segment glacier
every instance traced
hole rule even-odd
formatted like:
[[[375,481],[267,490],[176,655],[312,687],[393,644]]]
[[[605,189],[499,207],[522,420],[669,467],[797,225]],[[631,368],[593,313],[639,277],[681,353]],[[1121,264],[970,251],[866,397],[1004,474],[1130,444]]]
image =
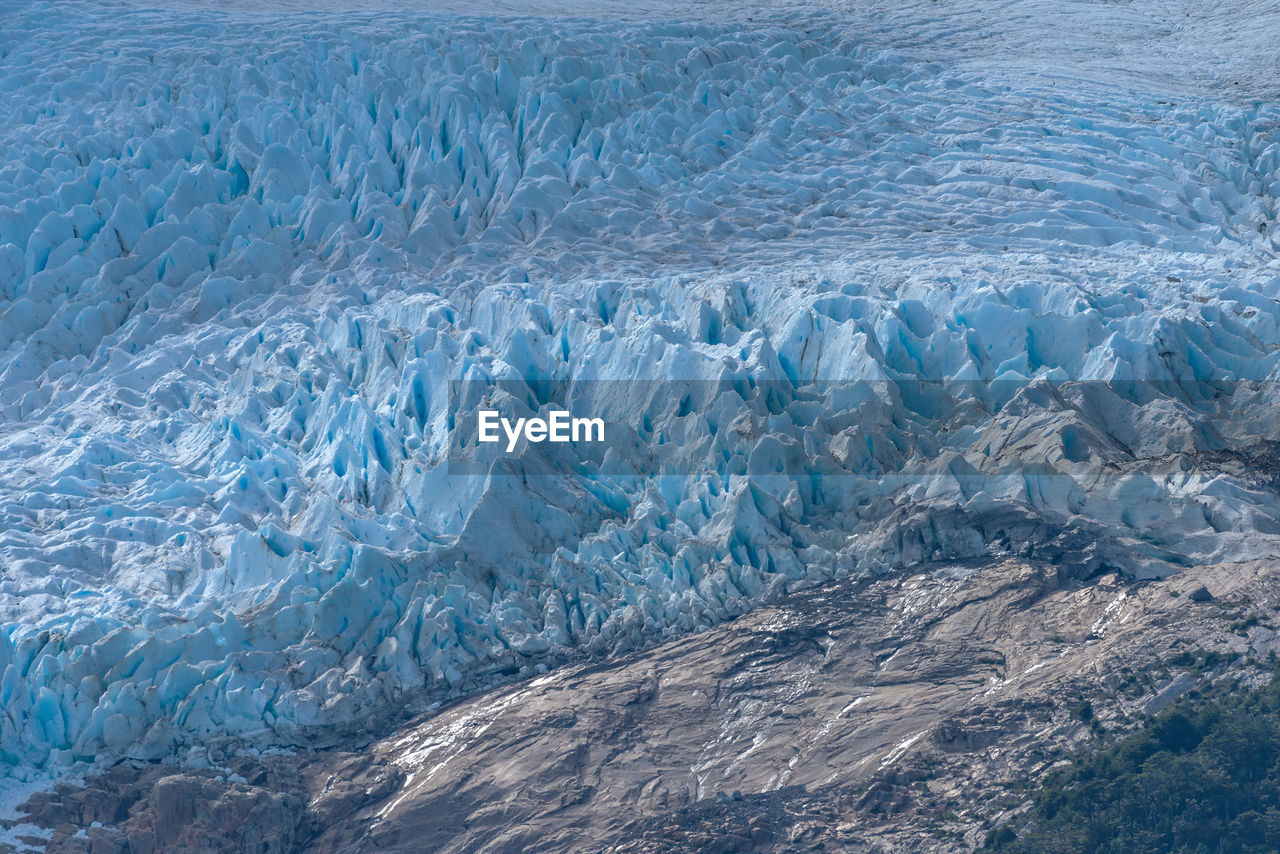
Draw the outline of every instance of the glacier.
[[[603,655],[704,628],[823,580],[1013,551],[1053,561],[1081,580],[1103,570],[1156,578],[1189,563],[1280,556],[1276,418],[1280,322],[1280,110],[1231,69],[1202,63],[1184,74],[1179,55],[1096,56],[1087,31],[1057,59],[1036,55],[964,3],[943,18],[926,3],[852,7],[582,7],[570,18],[541,9],[153,9],[135,4],[0,5],[0,742],[0,774],[16,780],[126,757],[205,764],[231,752],[323,743],[418,708],[581,655]],[[548,405],[539,385],[568,390],[582,407],[643,413],[607,471],[585,457],[570,474],[519,456],[458,473],[450,382],[516,389],[506,403],[523,415]]]

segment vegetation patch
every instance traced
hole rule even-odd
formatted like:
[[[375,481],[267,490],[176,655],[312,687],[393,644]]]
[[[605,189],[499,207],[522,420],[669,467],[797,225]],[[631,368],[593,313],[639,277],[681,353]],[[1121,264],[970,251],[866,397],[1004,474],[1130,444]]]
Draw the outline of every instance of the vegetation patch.
[[[1199,854],[1249,854],[1276,851],[1280,840],[1280,680],[1273,679],[1268,685],[1250,690],[1232,680],[1186,695],[1137,730],[1076,754],[1069,764],[1048,772],[1026,811],[988,834],[983,850],[1048,854],[1055,852],[1195,852]],[[1086,703],[1075,712],[1083,720]]]

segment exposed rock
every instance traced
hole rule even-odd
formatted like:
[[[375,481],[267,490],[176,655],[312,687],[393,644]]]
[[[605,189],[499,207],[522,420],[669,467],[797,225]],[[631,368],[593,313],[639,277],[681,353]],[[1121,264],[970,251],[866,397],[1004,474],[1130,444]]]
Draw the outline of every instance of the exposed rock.
[[[283,854],[300,849],[309,831],[305,809],[307,801],[296,772],[289,774],[289,762],[275,761],[269,767],[246,761],[237,765],[253,773],[259,785],[229,781],[230,771],[189,770],[163,766],[134,767],[125,763],[89,779],[84,787],[60,785],[51,792],[36,795],[23,806],[34,824],[55,830],[45,849],[52,854],[156,854],[174,852]]]
[[[1188,598],[1192,601],[1198,603],[1203,603],[1213,601],[1213,596],[1206,586],[1201,585],[1190,594]]]
[[[1263,671],[1249,665],[1280,648],[1274,616],[1280,597],[1280,575],[1270,563],[1194,568],[1164,581],[1135,585],[1108,574],[1087,584],[1061,578],[1055,567],[1010,561],[988,568],[936,567],[914,576],[832,584],[802,592],[720,627],[618,660],[572,664],[530,681],[504,686],[423,716],[366,748],[239,760],[235,768],[211,770],[119,766],[79,787],[64,786],[27,802],[31,822],[54,830],[50,852],[404,852],[609,850],[622,852],[783,851],[926,852],[969,850],[980,844],[989,826],[1024,803],[1006,784],[1033,781],[1071,749],[1107,731],[1129,727],[1208,678],[1229,674],[1257,680]],[[1213,585],[1216,608],[1186,607],[1191,593]],[[106,826],[76,836],[95,820]]]

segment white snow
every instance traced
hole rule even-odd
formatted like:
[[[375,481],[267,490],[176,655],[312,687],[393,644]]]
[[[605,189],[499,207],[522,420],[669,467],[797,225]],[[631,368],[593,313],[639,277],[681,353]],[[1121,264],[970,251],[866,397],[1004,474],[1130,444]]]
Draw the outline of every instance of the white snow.
[[[215,10],[69,2],[55,7],[0,3],[0,671],[0,766],[14,779],[90,761],[293,744],[360,725],[407,698],[462,692],[579,651],[600,653],[706,627],[800,583],[1033,545],[1041,558],[1152,575],[1190,562],[1280,554],[1280,509],[1273,486],[1221,460],[1275,442],[1280,279],[1276,258],[1280,115],[1267,89],[1280,20],[1269,5],[884,3],[819,8],[638,3],[572,6],[573,19],[537,5],[359,9],[241,3]],[[669,474],[562,478],[449,474],[450,381],[613,381],[577,386],[586,408],[633,407],[618,381],[703,381],[684,405],[665,383],[643,383],[636,445],[612,449],[621,471],[654,451]],[[545,405],[531,387],[515,408]]]

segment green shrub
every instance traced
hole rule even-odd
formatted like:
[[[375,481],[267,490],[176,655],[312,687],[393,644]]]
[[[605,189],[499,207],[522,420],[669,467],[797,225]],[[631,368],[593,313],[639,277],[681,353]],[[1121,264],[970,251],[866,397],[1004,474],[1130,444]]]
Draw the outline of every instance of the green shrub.
[[[1254,691],[1230,685],[1213,690],[1208,697],[1185,697],[1148,722],[1142,729],[1075,756],[1071,764],[1049,773],[1033,797],[1031,810],[988,835],[984,848],[990,851],[1052,853],[1178,852],[1212,854],[1257,854],[1280,851],[1280,685],[1280,680]],[[1073,712],[1082,721],[1093,719],[1092,708],[1082,703]]]

